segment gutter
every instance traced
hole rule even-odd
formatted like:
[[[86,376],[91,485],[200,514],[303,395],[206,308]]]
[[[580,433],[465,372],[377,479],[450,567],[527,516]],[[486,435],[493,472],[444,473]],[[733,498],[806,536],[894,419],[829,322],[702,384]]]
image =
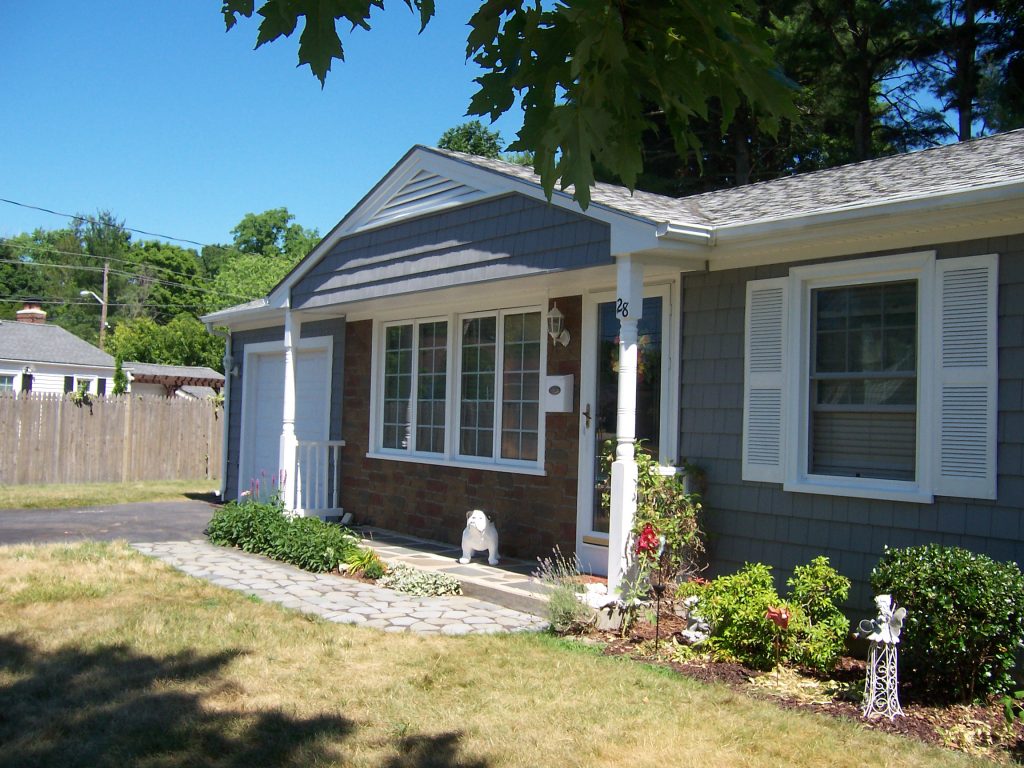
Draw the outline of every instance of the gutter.
[[[206,327],[210,334],[221,337],[225,339],[225,350],[223,358],[223,364],[225,373],[224,388],[224,411],[222,423],[222,447],[220,488],[218,492],[221,502],[225,500],[227,479],[229,424],[229,407],[233,375],[232,370],[234,362],[231,350],[231,330],[222,330],[214,327],[211,323],[207,322]]]
[[[708,246],[714,246],[716,242],[716,227],[696,224],[677,224],[667,221],[657,224],[656,236],[660,240],[689,243]]]

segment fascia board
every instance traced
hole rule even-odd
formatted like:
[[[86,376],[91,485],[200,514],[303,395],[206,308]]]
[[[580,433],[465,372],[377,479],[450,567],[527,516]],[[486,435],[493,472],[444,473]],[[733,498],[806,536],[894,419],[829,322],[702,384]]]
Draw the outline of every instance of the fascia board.
[[[972,239],[978,235],[961,231],[972,228],[995,227],[987,234],[1006,234],[1024,230],[1024,180],[963,191],[938,194],[829,210],[812,214],[768,219],[721,226],[715,229],[715,247],[711,252],[710,269],[719,270],[764,263],[826,257],[911,245],[920,242],[941,242],[945,240]],[[808,255],[800,257],[800,249],[808,250]]]

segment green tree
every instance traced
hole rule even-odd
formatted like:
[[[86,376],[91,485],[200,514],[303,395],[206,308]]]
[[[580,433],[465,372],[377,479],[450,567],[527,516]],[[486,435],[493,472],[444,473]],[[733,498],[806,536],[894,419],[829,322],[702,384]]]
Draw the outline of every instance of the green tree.
[[[127,376],[123,369],[122,357],[119,354],[115,359],[115,367],[113,379],[113,384],[112,395],[124,395],[128,390],[128,383]]]
[[[206,311],[213,311],[266,295],[319,241],[319,233],[314,229],[307,229],[293,222],[294,216],[285,208],[277,208],[258,214],[248,213],[232,231],[235,242],[212,282],[212,290],[206,297]]]
[[[484,69],[467,112],[495,120],[520,100],[524,124],[508,151],[534,153],[534,166],[549,197],[557,184],[571,189],[583,207],[588,204],[596,161],[632,188],[643,168],[642,134],[654,126],[653,115],[658,114],[679,155],[699,147],[698,121],[707,119],[710,102],[718,103],[723,125],[728,126],[744,98],[759,117],[762,130],[773,132],[780,117],[794,117],[792,86],[774,63],[766,30],[750,18],[757,8],[751,0],[672,0],[667,2],[567,0],[551,5],[521,0],[482,3],[470,20],[466,54]],[[384,7],[384,0],[360,0],[332,5],[310,0],[266,0],[257,11],[253,0],[223,0],[222,11],[229,30],[239,17],[262,16],[256,47],[293,34],[302,18],[304,26],[298,45],[299,58],[323,83],[334,59],[343,60],[343,47],[337,31],[337,23],[368,29],[371,9]],[[435,0],[404,0],[406,6],[419,14],[421,29],[431,20]]]
[[[197,314],[205,304],[204,293],[200,286],[201,270],[196,251],[163,242],[150,241],[133,245],[129,256],[135,265],[136,276],[130,279],[121,296],[121,302],[127,304],[127,314],[131,317],[148,316],[153,318],[159,323],[166,323],[183,312]]]
[[[130,361],[172,365],[205,366],[221,370],[225,340],[208,333],[202,323],[192,315],[181,314],[165,325],[159,325],[151,318],[143,317],[118,324],[110,340],[109,348],[116,358]]]
[[[499,131],[487,129],[478,119],[447,129],[436,143],[439,148],[462,152],[489,158],[500,158],[503,146],[502,138]]]

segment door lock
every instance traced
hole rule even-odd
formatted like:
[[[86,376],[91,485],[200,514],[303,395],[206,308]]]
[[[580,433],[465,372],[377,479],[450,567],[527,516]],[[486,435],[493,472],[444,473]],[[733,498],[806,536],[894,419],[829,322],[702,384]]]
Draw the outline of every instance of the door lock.
[[[585,417],[585,426],[588,430],[591,425],[591,417],[592,419],[591,410],[591,405],[588,403],[582,415]]]

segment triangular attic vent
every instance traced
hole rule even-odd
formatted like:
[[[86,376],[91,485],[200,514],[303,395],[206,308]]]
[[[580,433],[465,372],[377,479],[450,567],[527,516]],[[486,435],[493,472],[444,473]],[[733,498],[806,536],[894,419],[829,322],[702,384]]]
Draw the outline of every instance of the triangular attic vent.
[[[363,224],[361,228],[373,227],[394,220],[416,215],[440,208],[470,201],[484,196],[481,190],[425,170],[420,170],[410,178]]]

